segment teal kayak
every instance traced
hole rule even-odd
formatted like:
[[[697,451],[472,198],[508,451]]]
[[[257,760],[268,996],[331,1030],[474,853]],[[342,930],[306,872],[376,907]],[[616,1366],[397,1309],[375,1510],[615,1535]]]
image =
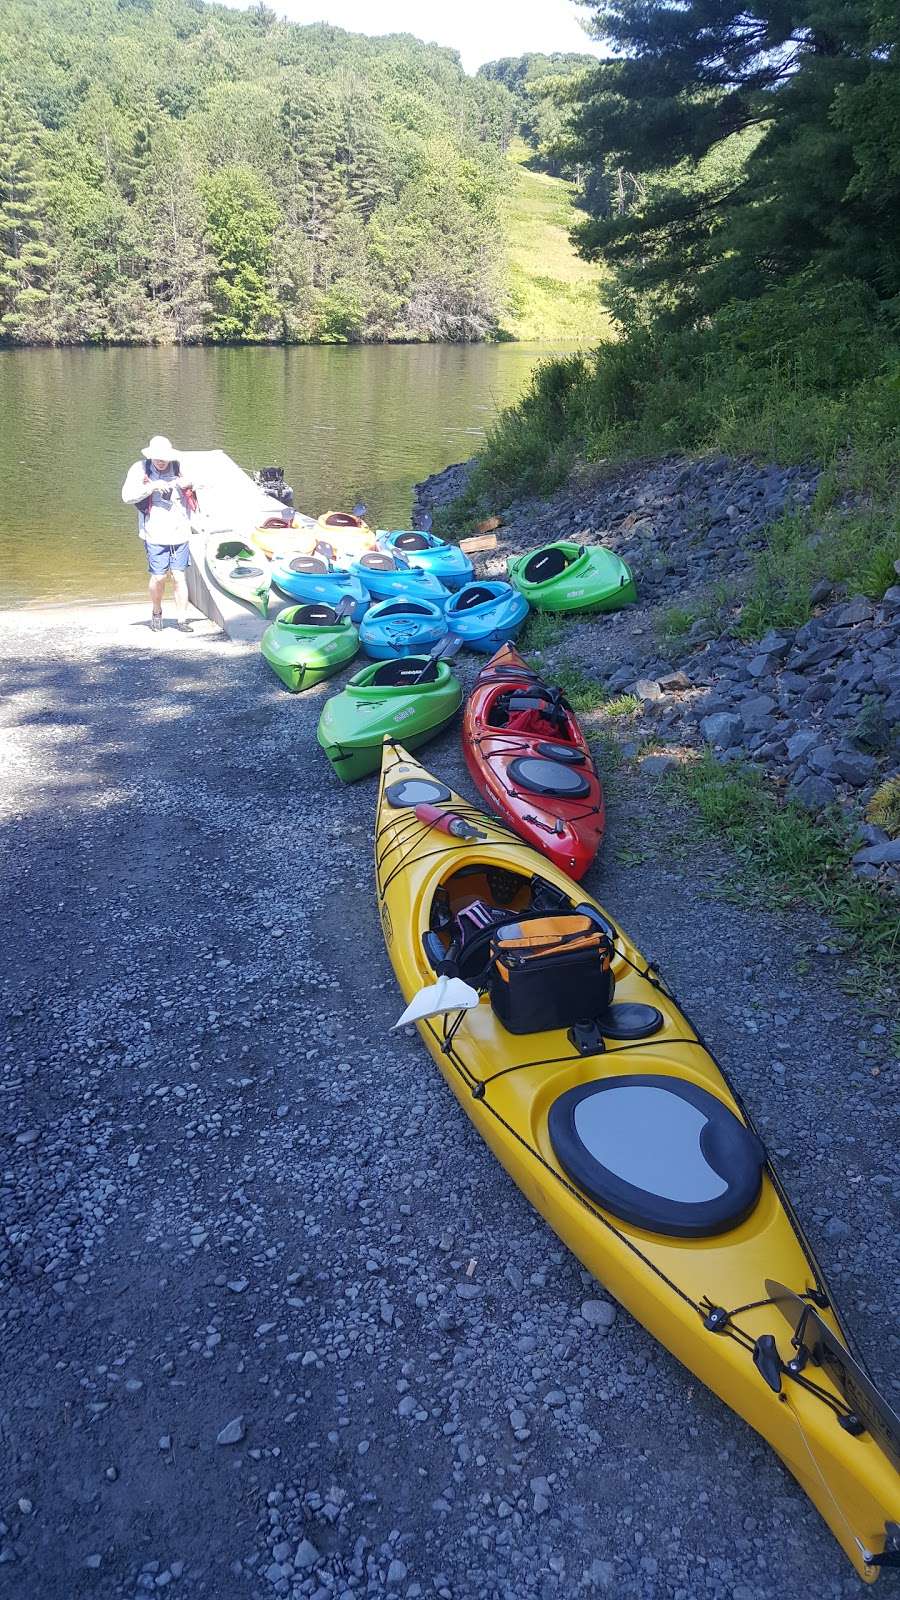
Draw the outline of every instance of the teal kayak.
[[[587,546],[565,541],[557,541],[508,561],[508,574],[510,581],[536,610],[563,612],[583,610],[609,612],[637,602],[637,590],[632,571],[617,554],[603,546]]]

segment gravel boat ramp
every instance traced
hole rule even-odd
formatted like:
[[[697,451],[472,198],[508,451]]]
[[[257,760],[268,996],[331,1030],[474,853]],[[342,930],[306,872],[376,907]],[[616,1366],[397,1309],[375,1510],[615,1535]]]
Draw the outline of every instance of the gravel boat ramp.
[[[415,1037],[388,1033],[402,1006],[379,934],[370,869],[375,782],[341,787],[314,743],[315,724],[329,686],[289,698],[251,645],[230,644],[210,623],[151,636],[142,605],[2,614],[4,1021],[0,1182],[0,1595],[23,1600],[123,1600],[164,1591],[184,1600],[382,1597],[506,1600],[610,1594],[621,1600],[783,1600],[784,1595],[849,1600],[861,1587],[824,1525],[766,1447],[607,1298],[539,1219],[480,1142]],[[898,1203],[897,1085],[889,1016],[844,996],[828,929],[806,914],[777,917],[721,897],[729,858],[680,856],[674,805],[648,774],[622,767],[611,777],[608,839],[587,881],[663,970],[729,1069],[759,1120],[873,1371],[896,1407]],[[435,770],[470,793],[454,728],[425,752]]]

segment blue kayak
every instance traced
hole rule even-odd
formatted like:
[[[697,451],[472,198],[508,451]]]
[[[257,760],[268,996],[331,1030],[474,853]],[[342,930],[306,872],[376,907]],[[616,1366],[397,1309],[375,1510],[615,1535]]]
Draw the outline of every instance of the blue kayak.
[[[427,530],[376,530],[376,539],[380,549],[398,554],[412,566],[431,573],[438,578],[445,587],[452,591],[457,590],[474,578],[473,563],[458,546],[447,543]]]
[[[350,597],[354,603],[351,615],[354,622],[360,622],[370,604],[369,590],[352,571],[333,564],[323,557],[315,555],[300,555],[292,559],[273,563],[272,582],[282,593],[294,599],[311,603],[317,602],[336,607],[342,599]]]
[[[434,574],[410,565],[402,556],[378,550],[363,555],[351,564],[350,569],[369,592],[374,601],[391,598],[425,599],[443,608],[449,596],[449,592]]]
[[[373,659],[382,660],[424,653],[446,635],[447,629],[442,607],[428,600],[395,598],[381,601],[370,607],[360,625],[359,636],[363,650]]]
[[[492,654],[503,644],[516,638],[529,612],[528,602],[508,582],[497,580],[468,583],[449,599],[445,611],[446,626],[461,637],[465,645],[474,651]]]

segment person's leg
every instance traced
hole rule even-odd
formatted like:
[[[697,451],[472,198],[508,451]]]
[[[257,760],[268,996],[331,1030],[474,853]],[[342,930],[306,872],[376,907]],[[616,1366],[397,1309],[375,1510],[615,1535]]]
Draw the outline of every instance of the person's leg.
[[[181,625],[185,624],[188,601],[188,593],[186,573],[180,570],[173,570],[172,573],[177,621]]]
[[[162,602],[165,586],[165,574],[160,575],[152,574],[149,580],[149,593],[151,601],[151,627],[156,623],[161,626],[162,610]]]
[[[175,594],[175,603],[178,626],[183,631],[190,631],[186,618],[188,603],[187,570],[190,564],[189,544],[185,542],[172,548],[170,555],[170,568]]]
[[[147,541],[145,546],[149,572],[149,592],[151,603],[151,628],[155,631],[161,630],[162,624],[162,602],[168,566],[168,552],[167,547]]]

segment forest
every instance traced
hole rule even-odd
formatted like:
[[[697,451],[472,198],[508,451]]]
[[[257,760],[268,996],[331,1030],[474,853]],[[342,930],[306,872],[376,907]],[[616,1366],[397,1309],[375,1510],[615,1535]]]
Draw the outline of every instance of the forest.
[[[581,0],[609,56],[560,84],[556,160],[583,171],[582,204],[589,214],[574,230],[582,254],[605,265],[604,299],[616,321],[615,334],[591,354],[544,364],[520,405],[500,419],[490,436],[470,493],[548,489],[561,482],[575,461],[607,461],[625,455],[708,448],[835,464],[830,491],[836,501],[867,499],[875,523],[900,527],[896,466],[900,380],[900,12],[876,0],[756,0],[748,7],[731,0],[680,0],[648,6],[644,0]]]
[[[194,0],[4,0],[0,31],[0,341],[7,343],[355,342],[395,339],[465,341],[495,336],[505,311],[506,267],[499,207],[512,173],[503,153],[522,122],[525,92],[489,72],[467,77],[455,52],[402,36],[367,39],[323,24],[303,27],[281,21],[262,2],[243,12]]]

